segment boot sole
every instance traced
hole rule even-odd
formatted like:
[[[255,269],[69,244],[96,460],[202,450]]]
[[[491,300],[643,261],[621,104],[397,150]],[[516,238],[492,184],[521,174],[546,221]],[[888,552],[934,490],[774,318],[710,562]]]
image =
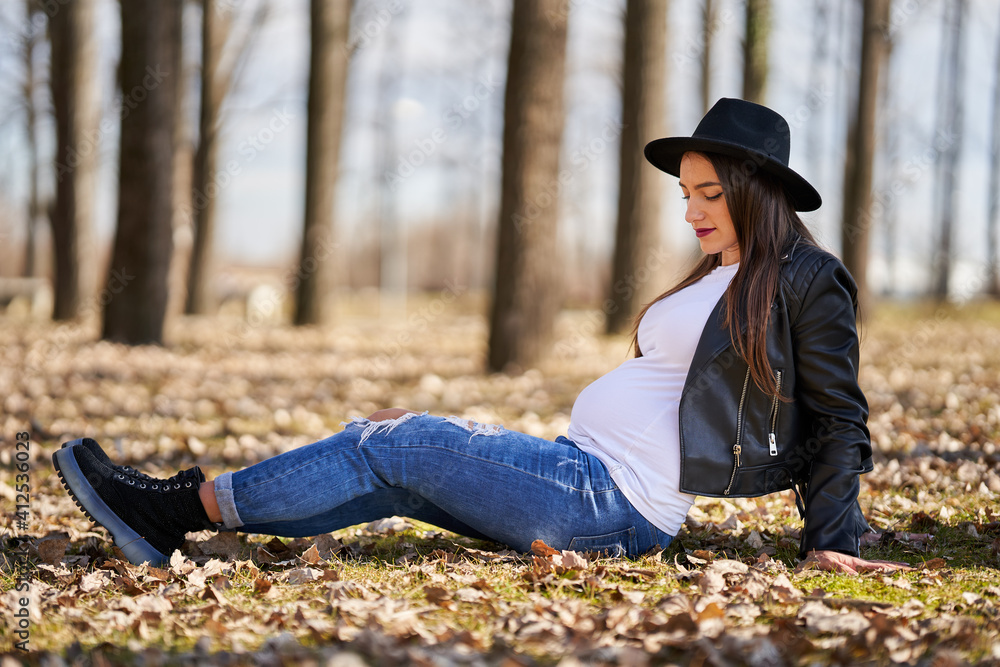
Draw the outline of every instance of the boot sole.
[[[54,452],[52,458],[55,469],[65,487],[77,505],[87,517],[107,530],[112,536],[114,543],[131,563],[136,564],[148,563],[155,566],[167,566],[170,559],[150,544],[123,521],[100,497],[78,464],[72,450],[77,441],[72,441]]]

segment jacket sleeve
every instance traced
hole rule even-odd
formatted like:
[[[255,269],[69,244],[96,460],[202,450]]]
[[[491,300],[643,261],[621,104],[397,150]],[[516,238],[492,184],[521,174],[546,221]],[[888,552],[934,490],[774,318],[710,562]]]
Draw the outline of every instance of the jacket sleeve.
[[[812,550],[832,550],[859,556],[860,535],[871,530],[859,507],[860,474],[872,469],[870,435],[867,427],[868,405],[858,383],[859,343],[856,322],[856,286],[848,271],[838,259],[831,257],[809,272],[802,282],[807,285],[798,315],[792,326],[796,376],[796,400],[800,401],[812,423],[806,448],[811,459],[804,485],[804,527],[800,546],[802,554]]]

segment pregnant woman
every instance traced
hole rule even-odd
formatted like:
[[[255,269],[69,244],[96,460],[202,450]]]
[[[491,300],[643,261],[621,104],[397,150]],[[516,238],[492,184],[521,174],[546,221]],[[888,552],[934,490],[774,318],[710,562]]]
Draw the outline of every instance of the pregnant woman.
[[[814,554],[821,567],[845,571],[901,568],[905,565],[859,558],[860,537],[871,531],[857,503],[860,475],[872,469],[867,402],[858,384],[859,351],[855,284],[840,260],[818,246],[796,212],[818,209],[821,196],[789,166],[789,125],[774,110],[742,100],[722,99],[705,115],[692,136],[657,139],[644,148],[650,164],[678,178],[689,224],[704,254],[683,280],[645,307],[635,322],[634,357],[585,388],[575,403],[567,435],[551,441],[487,425],[393,408],[357,419],[331,437],[208,481],[197,467],[160,481],[112,462],[92,438],[68,442],[53,455],[54,464],[71,495],[91,518],[106,528],[131,562],[166,562],[189,530],[222,529],[290,537],[315,535],[391,515],[405,515],[468,536],[492,539],[525,552],[536,538],[556,548],[632,556],[672,541],[696,496],[746,497],[793,489],[804,522],[800,552]]]

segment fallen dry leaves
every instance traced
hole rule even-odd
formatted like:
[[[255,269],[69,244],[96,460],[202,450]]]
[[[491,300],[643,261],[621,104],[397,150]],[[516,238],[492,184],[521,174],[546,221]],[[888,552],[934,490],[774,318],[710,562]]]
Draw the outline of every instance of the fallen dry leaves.
[[[564,433],[573,399],[582,386],[627,358],[625,339],[582,336],[591,315],[568,313],[562,319],[556,352],[542,369],[516,377],[482,375],[485,324],[477,315],[442,315],[423,328],[348,316],[332,329],[246,328],[227,320],[184,320],[166,348],[127,348],[94,341],[95,329],[0,323],[0,385],[5,433],[33,432],[31,528],[15,530],[9,447],[0,452],[3,550],[0,554],[0,607],[9,611],[18,605],[11,555],[24,544],[33,564],[29,603],[34,654],[7,656],[45,665],[54,658],[91,664],[187,661],[247,664],[553,664],[791,665],[804,663],[875,664],[1000,664],[1000,510],[996,495],[1000,489],[1000,325],[945,318],[874,321],[865,332],[862,379],[872,407],[871,429],[877,452],[875,472],[863,479],[861,505],[883,536],[865,547],[868,557],[907,561],[916,571],[845,576],[795,567],[799,525],[793,500],[784,494],[761,499],[699,499],[681,533],[668,549],[633,560],[561,551],[537,541],[528,555],[392,517],[328,535],[292,540],[224,533],[195,533],[165,568],[131,566],[110,549],[103,531],[86,522],[50,473],[47,455],[66,438],[95,435],[116,460],[155,474],[198,463],[212,475],[324,437],[348,417],[395,405],[493,422],[548,438]],[[12,650],[11,624],[0,629],[0,653]]]

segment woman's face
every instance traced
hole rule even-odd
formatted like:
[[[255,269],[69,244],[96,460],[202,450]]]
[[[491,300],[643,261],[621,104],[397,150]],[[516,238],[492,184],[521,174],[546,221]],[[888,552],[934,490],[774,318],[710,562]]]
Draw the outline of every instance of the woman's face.
[[[701,154],[689,152],[683,156],[680,166],[680,185],[687,204],[686,221],[691,224],[698,238],[702,251],[707,254],[721,254],[722,264],[727,266],[739,262],[739,250],[736,233],[719,179],[711,162]]]

